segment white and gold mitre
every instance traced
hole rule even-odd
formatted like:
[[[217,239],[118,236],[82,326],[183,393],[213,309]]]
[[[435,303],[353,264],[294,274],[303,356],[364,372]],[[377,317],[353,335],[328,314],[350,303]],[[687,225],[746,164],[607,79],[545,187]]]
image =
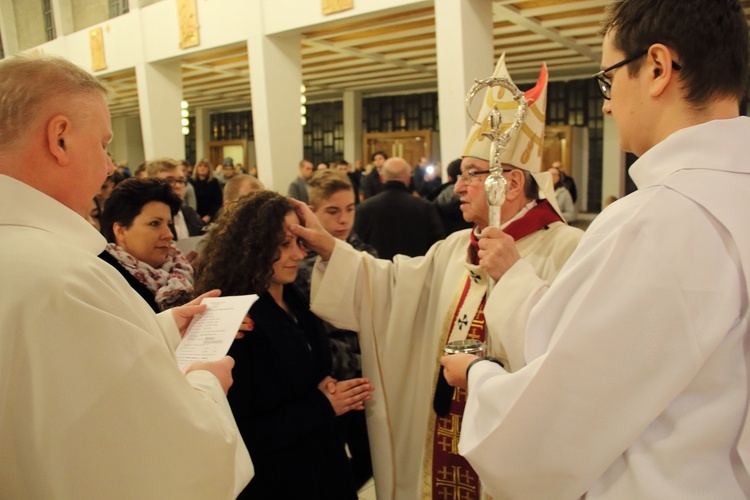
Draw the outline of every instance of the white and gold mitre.
[[[548,76],[546,65],[543,65],[536,86],[523,94],[529,103],[524,123],[509,143],[501,157],[502,163],[506,163],[533,173],[541,172],[544,134]],[[488,115],[495,105],[501,113],[503,132],[515,122],[518,105],[510,91],[501,86],[493,86],[486,89],[481,108],[476,118],[480,124],[475,123],[470,130],[462,156],[474,157],[486,161],[490,161],[491,139],[481,134],[491,131]],[[496,66],[493,77],[506,79],[512,82],[505,63],[505,55],[503,52]]]
[[[528,106],[523,124],[509,142],[501,157],[501,162],[530,172],[539,186],[539,199],[547,199],[557,213],[562,217],[556,198],[551,176],[548,172],[541,172],[547,97],[548,75],[546,64],[543,64],[536,85],[524,93]],[[481,108],[476,118],[476,122],[470,130],[462,156],[490,161],[492,140],[482,134],[492,131],[488,115],[496,105],[501,114],[501,127],[503,131],[511,127],[515,121],[518,105],[510,91],[501,86],[491,86],[486,89]],[[505,63],[505,55],[503,52],[496,66],[493,77],[506,79],[512,82]]]

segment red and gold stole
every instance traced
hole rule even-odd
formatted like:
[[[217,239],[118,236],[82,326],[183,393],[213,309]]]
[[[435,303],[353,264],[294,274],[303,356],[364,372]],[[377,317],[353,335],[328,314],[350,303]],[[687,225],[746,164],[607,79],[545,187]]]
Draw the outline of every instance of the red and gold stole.
[[[442,418],[432,413],[434,420],[432,443],[432,469],[431,490],[433,499],[442,500],[470,500],[479,499],[481,494],[478,475],[464,458],[458,454],[458,448],[461,424],[467,397],[466,390],[456,388],[450,407],[449,414]],[[467,276],[451,322],[451,329],[446,341],[465,339],[473,339],[485,342],[486,330],[484,310],[487,294],[487,276],[477,266],[476,252],[478,248],[478,239],[472,231],[469,253],[473,265],[467,266]],[[508,225],[503,231],[512,236],[516,241],[561,219],[546,200],[541,200],[522,217]],[[474,314],[470,321],[467,314]]]

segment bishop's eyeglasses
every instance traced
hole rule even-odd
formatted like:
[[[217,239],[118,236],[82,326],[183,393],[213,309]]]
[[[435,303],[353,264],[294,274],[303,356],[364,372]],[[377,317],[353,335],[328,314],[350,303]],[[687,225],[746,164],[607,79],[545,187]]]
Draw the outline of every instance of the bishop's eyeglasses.
[[[477,176],[489,174],[491,173],[491,170],[468,170],[463,172],[462,172],[459,178],[462,180],[465,185],[471,184],[477,177]],[[512,171],[514,169],[502,169],[503,174],[504,173]]]
[[[625,59],[597,73],[593,76],[597,83],[597,87],[604,99],[609,100],[611,99],[611,94],[612,80],[606,75],[611,71],[626,65],[644,56],[649,52],[645,50],[631,57]],[[676,62],[672,60],[672,68],[675,70],[680,70],[681,66]]]

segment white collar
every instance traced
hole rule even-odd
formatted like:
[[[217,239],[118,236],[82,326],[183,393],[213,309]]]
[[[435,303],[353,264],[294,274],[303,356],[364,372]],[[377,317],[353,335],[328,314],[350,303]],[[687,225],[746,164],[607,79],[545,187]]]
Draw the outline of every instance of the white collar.
[[[14,178],[4,175],[0,175],[0,226],[7,225],[12,225],[36,228],[56,235],[67,245],[78,247],[97,255],[103,251],[106,245],[104,237],[79,214],[42,192]]]

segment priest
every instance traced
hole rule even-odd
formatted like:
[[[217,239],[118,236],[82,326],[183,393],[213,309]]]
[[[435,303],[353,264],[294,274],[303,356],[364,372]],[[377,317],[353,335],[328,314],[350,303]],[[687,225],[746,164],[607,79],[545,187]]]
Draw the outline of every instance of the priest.
[[[484,306],[491,283],[479,262],[477,251],[478,236],[488,224],[489,213],[483,185],[489,171],[491,139],[481,134],[489,128],[488,113],[496,104],[507,127],[514,122],[517,105],[508,92],[498,87],[489,87],[477,123],[469,134],[455,191],[460,197],[463,217],[475,227],[455,233],[432,246],[425,256],[412,258],[398,255],[391,261],[377,259],[327,235],[307,208],[298,206],[306,226],[293,229],[321,257],[313,272],[312,309],[316,314],[339,327],[360,333],[363,371],[378,389],[366,409],[372,449],[375,481],[379,498],[457,497],[482,498],[477,475],[457,452],[460,425],[466,391],[446,395],[435,391],[440,369],[438,361],[446,342],[466,339],[491,340],[492,353],[513,367],[523,365],[523,358],[505,350],[502,332],[485,330]],[[508,186],[500,223],[514,237],[517,250],[532,267],[536,278],[552,281],[580,240],[583,232],[567,225],[558,213],[549,175],[540,173],[548,72],[544,66],[536,86],[525,94],[529,104],[526,121],[502,155],[502,170]],[[509,79],[503,56],[497,64],[495,76]],[[432,409],[439,406],[440,416]]]

